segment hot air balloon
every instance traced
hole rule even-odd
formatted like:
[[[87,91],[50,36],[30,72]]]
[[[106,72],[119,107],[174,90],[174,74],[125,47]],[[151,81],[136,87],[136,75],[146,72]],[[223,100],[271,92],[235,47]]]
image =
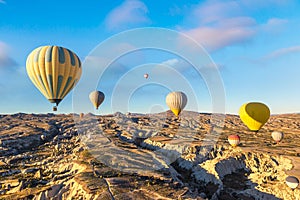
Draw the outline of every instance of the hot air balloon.
[[[84,113],[80,113],[79,116],[81,120],[84,116]]]
[[[271,132],[273,133],[271,134],[274,141],[275,139],[276,143],[279,143],[283,138],[284,134],[283,133],[278,131],[274,131],[275,132]]]
[[[166,103],[170,109],[175,115],[177,117],[184,108],[186,106],[187,102],[187,97],[183,92],[177,91],[176,92],[172,92],[167,95],[166,99]]]
[[[144,78],[146,78],[146,79],[150,76],[147,74],[148,73],[144,74]]]
[[[89,96],[90,100],[92,103],[96,108],[97,110],[98,108],[102,103],[103,102],[105,97],[104,93],[103,93],[99,91],[94,91],[92,92],[91,92]]]
[[[239,135],[229,135],[228,138],[228,142],[229,142],[231,146],[235,147],[240,143],[240,139]]]
[[[270,116],[270,112],[269,108],[265,104],[257,102],[251,102],[243,105],[241,107],[239,111],[239,114],[240,118],[245,125],[252,131],[259,131],[259,130],[268,120]]]
[[[82,72],[81,64],[80,60],[76,54],[68,49],[63,47],[55,46],[41,46],[32,51],[29,55],[26,62],[26,67],[27,73],[32,82],[49,101],[56,104],[53,108],[54,111],[56,111],[58,105],[67,94],[72,90],[79,80],[81,76]]]
[[[294,189],[298,187],[299,183],[299,181],[296,177],[292,176],[288,176],[286,179],[286,184],[292,189]]]

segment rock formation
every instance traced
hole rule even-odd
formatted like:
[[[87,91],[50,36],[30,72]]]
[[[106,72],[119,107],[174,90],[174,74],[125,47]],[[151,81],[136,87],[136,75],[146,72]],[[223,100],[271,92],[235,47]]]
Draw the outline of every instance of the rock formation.
[[[300,199],[300,192],[298,188],[292,190],[285,183],[285,179],[289,174],[300,178],[300,150],[298,142],[300,135],[300,114],[273,115],[258,133],[251,132],[243,125],[237,115],[216,116],[209,114],[184,111],[177,119],[169,112],[147,115],[131,113],[126,115],[118,112],[112,115],[96,116],[92,114],[85,114],[82,119],[78,115],[30,114],[19,113],[12,115],[0,115],[0,199],[180,199],[284,199],[291,200]],[[240,145],[234,148],[229,145],[227,137],[232,134],[239,134],[241,141]],[[285,135],[284,140],[277,144],[271,137],[272,131],[282,131]]]

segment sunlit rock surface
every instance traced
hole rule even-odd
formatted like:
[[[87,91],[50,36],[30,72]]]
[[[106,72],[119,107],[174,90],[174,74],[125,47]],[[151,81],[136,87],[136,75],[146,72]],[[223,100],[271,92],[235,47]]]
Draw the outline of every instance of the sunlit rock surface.
[[[251,132],[243,125],[238,116],[232,115],[221,116],[191,112],[183,112],[178,119],[169,112],[146,115],[132,113],[128,115],[117,113],[110,115],[96,116],[92,114],[86,114],[81,120],[78,115],[30,114],[19,113],[12,115],[0,115],[0,199],[227,199],[286,199],[291,200],[300,199],[299,188],[292,190],[285,183],[285,179],[289,174],[300,178],[300,150],[299,146],[300,128],[300,114],[273,115],[258,133]],[[240,134],[241,142],[239,146],[234,148],[229,145],[226,137],[231,134]],[[282,131],[285,139],[277,145],[271,136],[272,131]]]

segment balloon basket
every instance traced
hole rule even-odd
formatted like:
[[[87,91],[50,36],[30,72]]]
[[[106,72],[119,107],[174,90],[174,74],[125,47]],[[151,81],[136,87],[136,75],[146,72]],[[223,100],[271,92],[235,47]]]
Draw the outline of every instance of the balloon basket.
[[[53,111],[57,111],[57,106],[53,106]]]

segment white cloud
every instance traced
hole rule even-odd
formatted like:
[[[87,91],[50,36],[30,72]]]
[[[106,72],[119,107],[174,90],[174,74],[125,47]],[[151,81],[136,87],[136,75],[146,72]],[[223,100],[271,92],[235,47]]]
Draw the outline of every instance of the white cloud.
[[[284,5],[288,4],[294,0],[262,0],[264,1],[260,0],[242,0],[240,1],[242,5],[249,7],[247,8],[252,8],[259,9],[263,7],[270,7],[270,5],[280,6],[284,6]]]
[[[8,55],[9,49],[9,48],[5,43],[0,41],[0,70],[1,68],[4,69],[8,69],[17,65],[17,63]]]
[[[162,62],[156,65],[153,69],[154,71],[157,70],[161,73],[165,73],[164,75],[168,73],[169,73],[170,69],[171,68],[177,71],[179,72],[177,73],[187,73],[192,71],[194,73],[197,71],[191,64],[184,60],[179,58],[174,58]],[[208,64],[202,66],[201,70],[208,69],[216,68],[219,69],[225,67],[219,64],[212,63],[208,63]]]
[[[253,18],[249,17],[236,17],[232,18],[226,18],[218,21],[218,23],[216,23],[217,27],[231,28],[234,27],[255,27],[253,26],[257,25],[255,20]]]
[[[262,9],[273,9],[287,5],[291,1],[277,0],[267,0],[263,1],[259,0],[242,0],[238,1],[234,0],[211,0],[209,1],[205,1],[191,7],[189,13],[186,18],[190,27],[181,27],[180,30],[193,38],[202,45],[207,51],[215,51],[228,46],[237,45],[250,41],[259,33],[263,31],[278,33],[288,21],[284,19],[274,18],[269,19],[266,24],[258,24],[254,17],[250,15]]]
[[[173,66],[179,62],[180,61],[176,58],[172,59],[170,59],[162,62],[162,63],[160,64],[165,65]]]
[[[217,22],[225,18],[236,16],[240,13],[241,13],[240,8],[237,2],[233,1],[219,1],[213,0],[197,5],[192,11],[191,18],[193,18],[197,20],[199,20],[200,24],[207,24]]]
[[[263,57],[261,58],[264,60],[268,60],[280,57],[286,55],[294,53],[300,53],[300,46],[291,46],[293,47],[289,47],[276,50],[270,53]]]
[[[156,67],[160,69],[164,69],[164,68],[168,70],[169,67],[174,69],[179,72],[182,73],[192,68],[192,65],[190,64],[186,61],[182,59],[178,58],[172,58],[174,59],[169,59],[162,62],[156,66]]]
[[[250,27],[237,26],[233,26],[231,27],[201,27],[185,31],[186,34],[190,36],[202,45],[205,49],[209,51],[213,51],[232,45],[248,41],[249,40],[256,34],[256,31],[249,28]]]
[[[193,21],[197,22],[196,26],[193,28],[184,29],[183,32],[191,37],[201,44],[206,50],[210,51],[214,51],[225,47],[242,43],[246,42],[250,40],[256,35],[257,29],[257,24],[254,18],[246,16],[244,16],[241,4],[236,1],[225,1],[213,0],[203,3],[199,4],[192,9],[191,14],[188,18]]]
[[[179,58],[172,58],[174,59],[169,59],[161,62],[161,63],[154,64],[149,74],[150,74],[150,76],[165,78],[171,76],[177,76],[183,73],[188,66],[188,63],[185,62]],[[176,81],[176,79],[174,82],[175,85]]]
[[[272,33],[276,33],[281,32],[285,30],[284,27],[284,25],[288,23],[289,21],[285,19],[275,18],[270,18],[267,22],[267,23],[262,25],[262,30],[268,32]]]
[[[98,48],[90,55],[86,57],[86,61],[89,62],[93,62],[97,63],[101,62],[103,67],[105,67],[103,65],[107,66],[109,63],[113,62],[117,62],[122,65],[127,66],[133,67],[139,65],[144,64],[145,60],[143,49],[139,49],[135,46],[129,43],[116,41],[112,44],[109,44],[109,46],[104,45],[102,48]],[[98,60],[101,59],[103,60]]]
[[[109,70],[115,70],[115,72],[119,71],[123,71],[126,69],[127,71],[127,68],[121,64],[116,60],[115,61],[108,59],[104,57],[97,56],[91,55],[87,55],[85,59],[85,66],[90,68],[101,69],[100,71]]]
[[[285,19],[276,18],[272,18],[268,20],[267,25],[270,26],[276,26],[280,25],[285,24],[289,21]]]
[[[142,2],[138,0],[127,0],[122,3],[122,4],[111,11],[106,18],[105,22],[108,29],[111,30],[119,30],[144,24],[149,24],[150,20],[147,16],[148,10],[147,6]]]

